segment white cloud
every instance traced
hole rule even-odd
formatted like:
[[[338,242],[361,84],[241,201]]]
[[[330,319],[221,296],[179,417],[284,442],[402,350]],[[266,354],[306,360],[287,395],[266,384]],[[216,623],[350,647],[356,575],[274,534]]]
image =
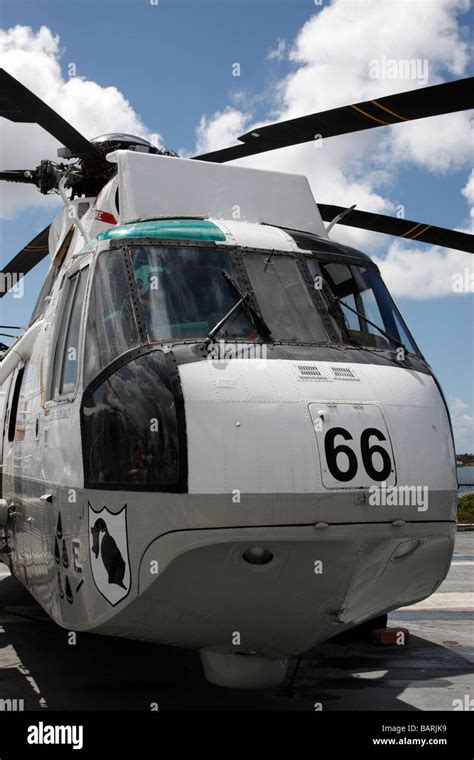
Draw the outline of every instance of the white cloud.
[[[468,62],[468,35],[462,25],[462,15],[469,7],[469,0],[397,0],[379,0],[375,3],[364,0],[333,0],[305,23],[294,41],[286,50],[295,68],[273,88],[274,109],[268,121],[279,121],[389,94],[417,88],[423,82],[405,79],[407,67],[400,64],[398,78],[372,79],[370,62],[389,58],[402,62],[419,61],[428,77],[428,85],[463,76]],[[467,114],[458,113],[326,140],[320,148],[313,144],[293,147],[241,160],[240,164],[306,174],[317,201],[342,205],[356,204],[359,209],[381,213],[393,213],[395,204],[404,203],[403,197],[389,198],[396,184],[398,169],[407,165],[428,169],[431,173],[442,174],[459,168],[469,160],[471,131]],[[395,241],[390,245],[383,270],[398,295],[414,295],[413,276],[421,283],[414,296],[424,298],[450,293],[451,275],[470,265],[472,258],[459,252]],[[334,239],[384,254],[391,238],[345,227],[336,227],[331,234]],[[209,150],[225,146],[222,124],[223,111],[203,118],[198,133],[199,142]],[[248,115],[233,109],[232,120],[236,128],[226,134],[234,137],[257,126]],[[474,194],[472,179],[463,192],[467,200]],[[416,219],[416,211],[406,212]]]
[[[226,147],[234,143],[237,139],[245,130],[249,117],[248,115],[234,108],[229,107],[223,111],[215,113],[210,119],[203,115],[196,130],[197,142],[196,149],[196,153],[199,154]]]
[[[468,179],[465,185],[461,191],[467,201],[471,206],[471,227],[470,231],[472,234],[472,229],[474,221],[474,169],[472,169]]]
[[[286,44],[286,40],[281,38],[277,38],[276,47],[268,52],[266,59],[271,61],[275,60],[278,61],[282,61],[285,57],[286,49],[287,45]]]
[[[465,186],[461,191],[471,205],[474,205],[474,169],[472,169],[469,178]]]
[[[468,0],[378,0],[377,4],[366,0],[333,0],[304,24],[292,45],[281,39],[269,54],[273,61],[280,55],[291,58],[293,68],[288,75],[262,93],[239,92],[232,105],[211,115],[203,115],[196,130],[198,154],[236,143],[237,136],[258,125],[251,112],[265,103],[274,108],[267,121],[276,121],[417,87],[419,82],[404,80],[401,66],[399,78],[371,79],[369,62],[383,59],[428,61],[429,84],[463,75],[468,61],[467,36],[462,26],[462,12],[468,8]],[[405,203],[397,183],[397,169],[406,165],[421,167],[437,174],[453,170],[467,161],[469,134],[466,114],[453,114],[326,140],[319,149],[312,143],[241,160],[240,164],[306,174],[318,202],[348,205],[355,203],[361,210],[392,214],[396,204]],[[0,52],[3,66],[65,117],[88,138],[103,132],[120,130],[154,138],[119,90],[77,77],[69,79],[62,74],[60,40],[45,26],[35,33],[29,27],[17,27],[0,33]],[[397,240],[373,233],[340,226],[332,230],[331,237],[377,254],[382,271],[395,294],[426,298],[451,292],[451,276],[471,265],[472,258],[461,253]],[[2,168],[34,168],[42,157],[55,158],[57,143],[35,125],[18,125],[2,120]],[[30,187],[3,183],[0,189],[3,216],[12,216],[22,206],[50,202]],[[462,190],[465,199],[473,204],[474,174]],[[417,218],[416,210],[406,208],[407,216]],[[413,282],[421,283],[414,292]]]
[[[430,245],[423,250],[412,244],[396,239],[389,247],[387,255],[384,259],[374,258],[380,269],[384,280],[394,297],[405,297],[419,300],[450,295],[466,295],[473,292],[470,288],[474,282],[474,267],[471,254]]]
[[[464,196],[468,202],[471,206],[470,211],[470,230],[465,230],[473,234],[474,230],[474,170],[472,170],[465,186],[461,191]]]
[[[393,136],[385,138],[383,148],[390,153],[390,160],[396,160],[400,165],[412,163],[427,169],[433,173],[442,173],[461,168],[471,162],[472,156],[472,136],[474,125],[474,120],[468,113],[447,114],[423,120],[427,123],[415,122],[403,125],[403,129],[393,129]]]
[[[474,417],[468,404],[458,397],[451,394],[448,398],[448,404],[450,411],[457,453],[470,453],[474,451]]]
[[[114,86],[107,87],[78,76],[71,78],[64,77],[61,68],[61,56],[60,41],[47,27],[43,27],[36,33],[29,27],[17,26],[9,30],[0,30],[0,56],[4,68],[42,99],[89,139],[101,133],[121,131],[139,135],[158,144],[162,141],[160,136],[151,134],[121,92]],[[42,158],[56,160],[59,143],[36,125],[13,123],[2,119],[2,135],[0,157],[1,169],[35,168]],[[10,218],[24,205],[43,205],[56,200],[43,198],[33,187],[3,183],[0,189],[1,216]]]

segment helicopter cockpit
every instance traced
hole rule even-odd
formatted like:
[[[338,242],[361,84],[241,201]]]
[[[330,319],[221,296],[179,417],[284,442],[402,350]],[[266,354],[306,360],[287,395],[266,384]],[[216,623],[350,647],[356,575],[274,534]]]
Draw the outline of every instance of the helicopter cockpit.
[[[402,345],[409,354],[420,355],[375,266],[367,259],[355,263],[315,252],[301,256],[286,252],[248,249],[228,250],[214,246],[149,244],[129,246],[104,252],[98,256],[89,306],[86,336],[85,385],[114,358],[141,344],[168,344],[204,341],[216,324],[225,317],[243,295],[249,296],[222,324],[217,337],[223,340],[268,342],[282,344],[327,344],[359,346],[367,349],[392,350]]]
[[[413,361],[422,361],[418,350],[379,275],[377,267],[367,257],[322,251],[295,252],[225,246],[203,241],[161,241],[141,239],[120,241],[96,254],[84,329],[82,423],[85,483],[92,488],[121,487],[181,492],[186,491],[186,451],[184,413],[176,357],[181,352],[180,361],[200,361],[210,357],[214,341],[242,345],[266,346],[270,358],[284,358],[278,352],[296,350],[300,359],[314,359],[318,351],[357,351],[367,355],[381,354],[379,361],[395,363],[399,347]],[[77,292],[84,293],[85,283],[78,281]],[[79,275],[87,278],[87,267]]]

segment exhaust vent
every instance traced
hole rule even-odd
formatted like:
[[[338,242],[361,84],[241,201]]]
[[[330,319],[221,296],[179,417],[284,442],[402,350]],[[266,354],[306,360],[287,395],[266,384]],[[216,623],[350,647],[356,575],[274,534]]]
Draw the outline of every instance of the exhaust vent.
[[[348,367],[338,366],[331,367],[334,378],[340,380],[353,380],[358,381],[359,379],[355,373],[352,369]]]
[[[328,379],[320,370],[316,365],[302,365],[297,365],[298,373],[298,380],[303,381],[328,380]]]
[[[90,206],[89,202],[82,201],[77,204],[77,216],[80,220],[83,216],[88,210]]]

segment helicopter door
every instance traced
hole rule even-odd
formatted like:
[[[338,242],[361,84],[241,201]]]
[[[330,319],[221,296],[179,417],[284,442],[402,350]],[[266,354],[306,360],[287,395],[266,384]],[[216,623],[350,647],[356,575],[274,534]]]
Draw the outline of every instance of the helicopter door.
[[[24,429],[17,429],[21,390],[25,371],[25,364],[18,366],[12,377],[8,397],[8,408],[5,413],[3,429],[2,444],[3,467],[5,471],[2,478],[2,486],[9,503],[13,506],[11,528],[14,535],[12,543],[14,550],[10,556],[15,575],[20,581],[27,583],[27,569],[29,550],[29,527],[26,522],[25,506],[21,499],[21,495],[15,492],[15,476],[17,472],[19,460],[21,470],[21,454],[19,459],[18,448],[14,444],[23,438]]]

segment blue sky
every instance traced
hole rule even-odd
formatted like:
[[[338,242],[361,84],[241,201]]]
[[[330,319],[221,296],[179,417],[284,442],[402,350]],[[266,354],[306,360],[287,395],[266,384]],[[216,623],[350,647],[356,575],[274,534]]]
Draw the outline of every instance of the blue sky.
[[[447,45],[460,49],[472,33],[473,14],[461,0],[405,3],[375,2],[361,5],[356,26],[347,0],[334,0],[319,7],[309,0],[237,0],[160,0],[157,6],[146,0],[37,0],[33,2],[1,0],[0,27],[5,31],[19,25],[31,28],[33,39],[43,25],[59,38],[58,51],[47,54],[58,63],[65,82],[69,63],[75,64],[79,78],[119,89],[143,125],[151,132],[159,132],[166,146],[192,154],[201,117],[206,116],[200,139],[231,139],[248,128],[248,124],[312,111],[363,99],[360,94],[365,86],[359,63],[384,48],[374,43],[378,33],[385,38],[387,55],[417,55],[428,58],[435,82],[469,75],[469,63],[459,61]],[[396,204],[404,204],[406,217],[442,226],[467,228],[470,204],[460,191],[468,183],[470,168],[462,142],[445,131],[445,121],[432,120],[432,125],[420,124],[425,145],[434,146],[432,160],[415,134],[407,144],[396,145],[395,139],[378,136],[376,161],[365,138],[335,138],[318,172],[317,157],[293,148],[284,158],[281,150],[266,158],[264,166],[308,172],[318,201],[332,203],[357,202],[359,207],[391,213]],[[473,447],[473,346],[474,318],[472,294],[453,295],[438,281],[443,275],[443,263],[440,259],[425,289],[418,283],[424,260],[413,271],[413,286],[408,286],[402,271],[412,251],[426,251],[426,247],[412,245],[391,267],[395,298],[417,341],[451,400],[459,452]],[[4,264],[52,218],[52,207],[22,203],[21,199],[0,223],[1,259]],[[1,322],[22,324],[27,321],[47,266],[43,264],[27,277],[24,299],[4,298],[0,306]],[[21,168],[21,149],[20,138],[32,156],[36,132],[23,126],[12,149],[8,137],[2,140],[2,163],[5,168]],[[394,239],[371,235],[350,241],[383,261]],[[377,82],[376,96],[412,88],[414,83]],[[419,23],[414,5],[430,9],[433,23],[413,33]],[[446,260],[445,277],[471,263],[467,256]],[[91,137],[86,128],[92,118],[86,98],[76,126]],[[387,5],[388,28],[371,24],[383,3]],[[435,155],[440,150],[454,157],[440,173]],[[31,43],[10,42],[8,61],[15,61],[10,46],[32,50]],[[241,77],[232,77],[232,63],[240,63]],[[394,27],[405,22],[409,41]],[[277,49],[278,40],[283,40],[280,53],[269,57],[269,51]],[[356,167],[351,146],[361,151]],[[352,40],[359,49],[344,55]],[[352,168],[345,170],[345,150]],[[9,71],[21,79],[21,68]],[[22,80],[34,89],[33,82]]]

